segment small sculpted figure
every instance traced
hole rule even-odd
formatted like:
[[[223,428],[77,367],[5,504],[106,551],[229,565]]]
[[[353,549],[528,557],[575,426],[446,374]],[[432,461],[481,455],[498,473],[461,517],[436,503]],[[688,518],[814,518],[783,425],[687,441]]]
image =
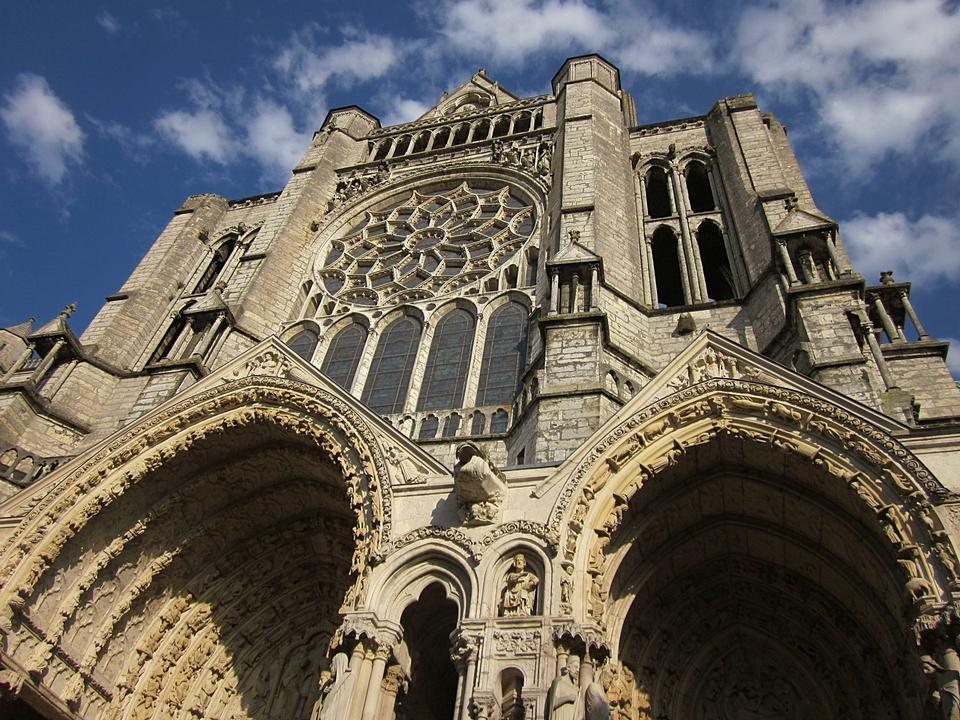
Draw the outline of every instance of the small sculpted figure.
[[[501,612],[502,616],[528,616],[533,614],[535,606],[536,591],[539,581],[538,575],[526,569],[526,559],[522,553],[516,553],[510,569],[505,578]]]
[[[506,495],[507,488],[502,475],[479,446],[471,442],[466,442],[457,447],[457,463],[454,468],[454,481],[461,521],[468,526],[492,524],[498,521],[501,507]]]

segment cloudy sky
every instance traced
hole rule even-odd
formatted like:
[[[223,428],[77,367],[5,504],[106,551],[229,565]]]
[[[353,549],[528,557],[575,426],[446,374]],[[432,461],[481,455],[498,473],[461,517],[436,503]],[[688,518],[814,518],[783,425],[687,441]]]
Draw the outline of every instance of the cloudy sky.
[[[724,3],[549,0],[438,0],[408,3],[213,0],[152,5],[145,2],[17,3],[5,9],[0,50],[0,326],[33,316],[43,322],[72,300],[80,304],[72,324],[79,331],[128,274],[185,196],[205,191],[236,198],[279,189],[329,107],[356,103],[380,118],[384,125],[411,120],[481,67],[508,89],[523,96],[549,92],[549,80],[567,56],[598,51],[620,66],[625,87],[635,95],[641,124],[706,113],[717,98],[750,90],[786,124],[820,208],[837,219],[858,268],[873,283],[885,268],[914,283],[912,296],[932,335],[960,338],[960,198],[960,14],[955,3],[922,0],[831,3],[814,0],[729,1]],[[959,349],[950,359],[960,375]]]

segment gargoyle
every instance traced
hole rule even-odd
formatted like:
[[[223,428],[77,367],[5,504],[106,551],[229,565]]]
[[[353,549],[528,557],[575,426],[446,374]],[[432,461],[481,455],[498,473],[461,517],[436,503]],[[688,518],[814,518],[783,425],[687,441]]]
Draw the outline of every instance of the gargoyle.
[[[502,504],[505,498],[507,489],[502,473],[496,468],[481,448],[472,442],[466,442],[459,445],[456,451],[457,463],[454,468],[454,481],[458,502],[461,521],[464,525],[471,526],[493,524],[498,521]]]

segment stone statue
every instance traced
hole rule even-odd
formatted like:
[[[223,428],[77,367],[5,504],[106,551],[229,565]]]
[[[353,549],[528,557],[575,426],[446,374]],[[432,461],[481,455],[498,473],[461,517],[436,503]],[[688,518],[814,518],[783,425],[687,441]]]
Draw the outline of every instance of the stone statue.
[[[611,707],[602,684],[594,679],[585,687],[583,700],[584,708],[584,720],[610,720],[611,716]]]
[[[921,658],[924,673],[933,680],[934,687],[933,696],[938,705],[943,720],[960,720],[960,663],[956,663],[956,657],[954,653],[952,663],[949,656],[944,664],[938,663],[932,656],[926,655]],[[957,667],[949,667],[949,665],[957,665]]]
[[[349,667],[349,658],[344,652],[338,652],[331,658],[331,670],[321,675],[321,697],[314,706],[311,716],[311,720],[335,720],[346,717],[350,698]]]
[[[537,575],[526,569],[526,559],[522,553],[516,553],[509,571],[506,575],[501,607],[501,616],[528,616],[534,614],[536,591],[539,581]]]
[[[493,524],[499,520],[501,506],[506,496],[507,488],[502,475],[479,446],[471,442],[465,442],[458,446],[456,451],[457,463],[454,468],[454,482],[459,508],[460,517],[463,524],[470,526]]]
[[[583,716],[583,705],[578,681],[580,668],[580,657],[571,654],[550,687],[547,698],[547,720],[581,720]]]

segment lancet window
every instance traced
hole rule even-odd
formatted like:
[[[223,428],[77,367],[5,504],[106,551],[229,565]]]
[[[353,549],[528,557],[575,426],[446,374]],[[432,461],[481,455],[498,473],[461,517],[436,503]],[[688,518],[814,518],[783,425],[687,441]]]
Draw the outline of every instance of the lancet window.
[[[511,404],[519,388],[526,361],[527,335],[527,310],[521,303],[511,302],[496,310],[490,317],[485,340],[477,397],[477,405]]]
[[[312,359],[313,354],[317,346],[319,337],[316,331],[309,329],[304,329],[292,337],[287,343],[290,348],[299,356],[309,363]]]
[[[668,226],[662,226],[654,232],[652,240],[652,252],[656,285],[656,296],[659,304],[668,307],[679,306],[685,304],[678,240],[674,232]]]
[[[473,343],[475,323],[472,314],[462,309],[456,309],[449,313],[440,321],[435,330],[427,362],[419,399],[418,410],[430,410],[459,407],[462,405]]]
[[[380,339],[367,378],[361,400],[375,412],[382,414],[390,414],[402,411],[406,399],[413,367],[422,330],[420,322],[412,317],[406,316],[396,320],[387,327]]]
[[[353,382],[367,338],[367,329],[358,322],[353,322],[338,332],[333,338],[327,351],[321,366],[321,371],[342,388],[349,390]]]
[[[228,261],[237,243],[237,235],[231,235],[218,246],[204,270],[193,291],[195,294],[205,292],[211,288],[216,282]]]

